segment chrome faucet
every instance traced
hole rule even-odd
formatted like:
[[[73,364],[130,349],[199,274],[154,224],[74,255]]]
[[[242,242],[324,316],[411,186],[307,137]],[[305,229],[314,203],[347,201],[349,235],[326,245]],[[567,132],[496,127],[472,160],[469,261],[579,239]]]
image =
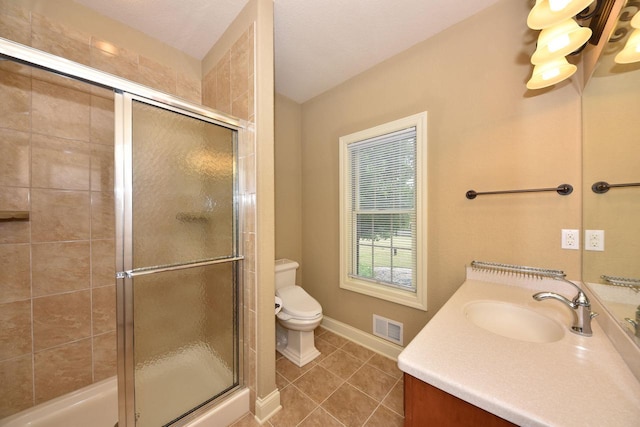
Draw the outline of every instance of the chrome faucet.
[[[629,318],[624,319],[632,325],[633,325],[635,332],[635,336],[639,338],[640,338],[640,305],[639,305],[636,310],[635,317],[635,321]]]
[[[562,277],[553,277],[557,280],[560,280],[571,285],[577,289],[578,293],[571,301],[563,296],[554,292],[540,292],[533,295],[534,300],[541,301],[547,299],[554,299],[563,303],[572,309],[573,319],[573,325],[569,328],[574,333],[585,336],[592,336],[591,319],[599,314],[591,311],[591,305],[589,300],[585,293],[577,285]]]

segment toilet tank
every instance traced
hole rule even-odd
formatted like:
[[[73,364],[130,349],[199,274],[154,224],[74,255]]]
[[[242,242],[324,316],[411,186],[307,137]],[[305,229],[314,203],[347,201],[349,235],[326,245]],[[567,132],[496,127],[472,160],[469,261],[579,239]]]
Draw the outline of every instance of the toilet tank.
[[[280,259],[275,261],[275,290],[283,287],[295,285],[296,271],[299,266],[297,262],[291,260],[285,259]]]

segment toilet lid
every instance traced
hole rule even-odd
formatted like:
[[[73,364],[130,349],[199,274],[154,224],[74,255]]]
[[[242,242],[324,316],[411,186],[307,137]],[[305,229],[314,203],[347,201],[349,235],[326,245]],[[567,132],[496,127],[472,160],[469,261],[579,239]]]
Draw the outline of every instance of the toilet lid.
[[[318,315],[322,313],[322,308],[318,302],[299,286],[290,286],[276,290],[276,295],[282,299],[282,311],[298,319],[308,319],[317,317]]]

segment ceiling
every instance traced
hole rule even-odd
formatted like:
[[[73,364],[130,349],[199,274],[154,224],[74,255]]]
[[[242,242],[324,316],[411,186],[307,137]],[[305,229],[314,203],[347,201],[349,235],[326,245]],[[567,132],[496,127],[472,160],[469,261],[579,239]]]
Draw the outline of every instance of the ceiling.
[[[275,0],[275,77],[276,91],[300,103],[304,102],[423,40],[428,38],[490,6],[500,0]],[[139,30],[198,59],[202,59],[249,0],[73,0],[102,14]]]

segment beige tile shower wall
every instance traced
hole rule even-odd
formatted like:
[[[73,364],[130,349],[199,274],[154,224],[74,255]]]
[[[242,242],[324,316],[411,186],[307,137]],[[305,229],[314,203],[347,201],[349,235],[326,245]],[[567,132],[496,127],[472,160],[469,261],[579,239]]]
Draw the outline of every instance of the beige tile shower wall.
[[[246,351],[246,359],[245,382],[248,386],[252,395],[250,400],[251,411],[255,412],[254,406],[256,394],[256,289],[256,204],[255,139],[254,90],[255,85],[254,60],[254,25],[252,24],[232,45],[230,49],[222,53],[220,60],[204,75],[202,89],[203,104],[246,120],[250,124],[238,147],[239,152],[238,165],[240,193],[242,204],[241,211],[243,252],[245,256],[243,264],[244,286],[244,335]]]
[[[81,21],[62,24],[42,14],[28,9],[29,3],[34,3],[34,10],[39,10],[43,6],[50,7],[47,2],[37,1],[16,1],[0,0],[0,34],[4,37],[35,48],[118,76],[197,103],[201,103],[201,82],[197,73],[186,71],[189,67],[184,64],[185,58],[174,58],[175,68],[168,64],[172,63],[170,54],[166,54],[162,61],[157,59],[158,55],[149,56],[112,42],[100,36],[77,30],[75,26],[86,26],[86,21],[96,20],[104,24],[108,19],[96,14],[85,14],[80,17]],[[118,39],[117,28],[122,25],[112,21],[114,38]],[[149,44],[160,43],[148,38],[145,42]],[[140,33],[135,35],[140,39],[146,37]]]
[[[85,41],[90,37],[92,48],[103,52],[96,56],[92,51],[91,66],[156,88],[200,103],[201,61],[188,55],[137,30],[100,14],[72,0],[0,0],[0,10],[3,16],[3,33],[10,33],[9,39],[89,65],[84,59],[88,51]],[[32,34],[31,28],[22,26],[25,17],[38,27]],[[65,39],[57,37],[60,32],[64,33]]]
[[[248,121],[253,122],[254,110],[253,104],[254,90],[254,38],[253,25],[239,37],[229,50],[224,53],[222,57],[213,68],[206,73],[203,79],[202,94],[202,103],[207,106]]]
[[[240,192],[242,203],[242,242],[245,258],[243,264],[244,287],[243,292],[244,313],[245,377],[245,381],[251,392],[250,406],[251,412],[255,414],[257,355],[257,338],[256,334],[258,322],[256,296],[257,296],[256,263],[257,250],[256,245],[256,233],[255,150],[256,139],[254,130],[249,130],[239,148]]]
[[[30,211],[30,221],[0,223],[0,258],[11,273],[0,279],[0,315],[2,319],[0,366],[2,381],[0,404],[0,416],[5,416],[115,374],[115,340],[114,223],[112,186],[105,183],[113,178],[113,135],[106,132],[91,132],[92,124],[113,116],[111,94],[107,91],[99,96],[89,86],[10,63],[2,63],[0,71],[0,96],[9,116],[20,116],[20,120],[3,121],[0,128],[0,153],[10,167],[1,169],[1,209],[17,208]]]
[[[114,264],[113,159],[113,100],[110,92],[3,61],[0,65],[0,162],[0,210],[30,210],[30,221],[0,222],[0,261],[5,273],[0,276],[0,390],[0,418],[115,374],[116,353]],[[16,2],[0,1],[0,36],[79,62],[199,103],[201,91],[200,81],[129,49],[120,47],[16,6]]]

